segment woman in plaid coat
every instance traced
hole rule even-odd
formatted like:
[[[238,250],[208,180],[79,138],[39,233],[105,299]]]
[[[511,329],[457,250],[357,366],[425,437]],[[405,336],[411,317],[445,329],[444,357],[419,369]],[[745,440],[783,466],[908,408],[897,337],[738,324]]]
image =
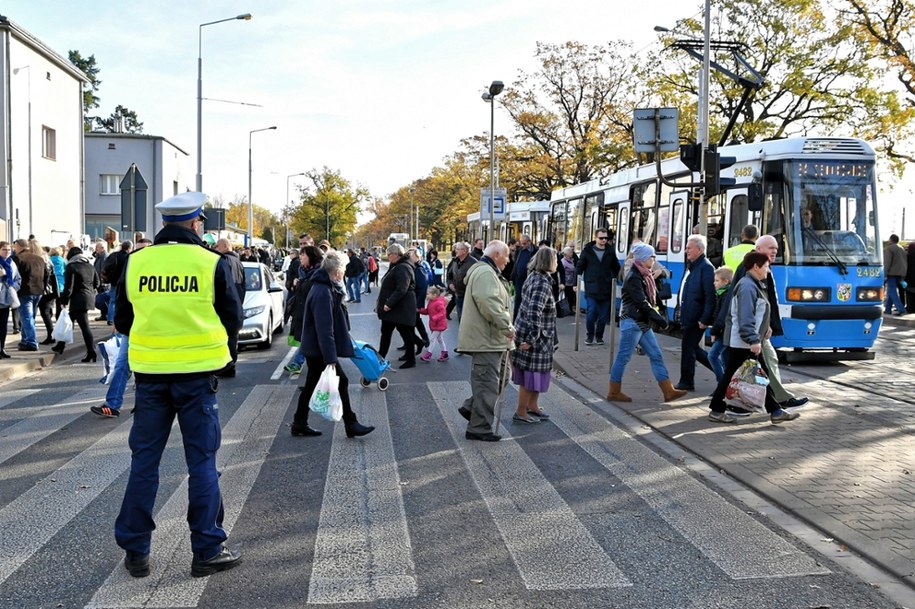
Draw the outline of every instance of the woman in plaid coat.
[[[520,306],[516,319],[515,349],[512,353],[512,379],[519,389],[519,399],[513,421],[523,423],[536,423],[550,418],[537,404],[539,395],[549,389],[554,352],[558,341],[556,330],[556,310],[551,275],[556,272],[557,262],[555,251],[549,247],[542,247],[532,256],[528,266],[528,275],[523,285]]]

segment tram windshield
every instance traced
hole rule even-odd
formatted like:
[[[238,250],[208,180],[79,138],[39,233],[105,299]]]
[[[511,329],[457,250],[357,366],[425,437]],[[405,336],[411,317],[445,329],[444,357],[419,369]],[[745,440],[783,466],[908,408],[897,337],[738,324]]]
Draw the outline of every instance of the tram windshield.
[[[837,266],[880,264],[881,258],[876,224],[874,166],[873,162],[828,160],[786,162],[784,167],[785,189],[789,205],[785,205],[785,233],[787,237],[787,258],[793,263]]]

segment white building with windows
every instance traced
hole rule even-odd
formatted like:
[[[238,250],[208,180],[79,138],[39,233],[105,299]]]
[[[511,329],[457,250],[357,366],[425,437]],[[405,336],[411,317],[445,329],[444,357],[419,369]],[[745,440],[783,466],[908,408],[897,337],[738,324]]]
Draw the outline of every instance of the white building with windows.
[[[64,245],[68,239],[78,240],[83,231],[84,206],[83,191],[83,121],[82,84],[87,81],[86,76],[66,59],[6,17],[0,15],[0,161],[0,240],[27,238],[31,233],[44,245]]]
[[[85,231],[92,239],[105,238],[106,230],[118,232],[117,242],[133,237],[122,230],[120,184],[134,162],[147,185],[145,218],[138,219],[136,230],[143,230],[149,236],[154,235],[161,227],[161,216],[154,208],[155,204],[167,198],[192,189],[194,176],[192,171],[188,169],[188,153],[161,136],[121,133],[85,133]]]

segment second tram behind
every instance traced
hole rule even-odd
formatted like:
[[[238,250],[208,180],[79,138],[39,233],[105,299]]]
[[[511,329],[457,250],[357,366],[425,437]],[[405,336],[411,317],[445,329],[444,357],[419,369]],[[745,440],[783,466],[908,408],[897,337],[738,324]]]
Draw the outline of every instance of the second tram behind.
[[[468,231],[471,241],[482,237],[486,243],[494,238],[508,243],[511,238],[517,239],[522,233],[530,236],[533,243],[537,243],[541,240],[549,238],[547,229],[551,206],[550,201],[538,201],[534,202],[511,202],[507,204],[506,215],[506,221],[495,221],[495,230],[494,237],[490,237],[488,216],[480,222],[480,212],[467,215]]]
[[[883,280],[882,243],[879,237],[875,153],[867,143],[859,139],[803,137],[723,147],[720,155],[735,157],[737,162],[722,171],[722,177],[735,177],[736,184],[707,202],[707,256],[716,267],[721,265],[723,250],[739,243],[741,230],[747,224],[758,226],[760,233],[775,236],[780,248],[771,269],[777,288],[784,335],[772,338],[772,343],[786,360],[817,359],[869,359],[882,322]],[[673,298],[666,303],[672,319],[685,269],[685,240],[700,224],[698,198],[690,188],[665,185],[658,177],[655,164],[621,171],[611,176],[555,191],[550,201],[549,238],[555,247],[573,243],[577,252],[591,240],[594,228],[610,228],[617,257],[623,262],[635,238],[654,246],[659,261],[672,272]],[[661,161],[662,174],[671,182],[692,182],[694,175],[676,158]]]

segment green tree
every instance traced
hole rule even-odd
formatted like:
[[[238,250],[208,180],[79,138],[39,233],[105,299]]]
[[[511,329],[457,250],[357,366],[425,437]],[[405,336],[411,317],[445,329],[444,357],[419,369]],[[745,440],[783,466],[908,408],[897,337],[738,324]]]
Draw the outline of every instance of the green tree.
[[[143,133],[143,123],[139,121],[136,112],[129,109],[119,104],[109,118],[92,117],[96,126],[94,131],[99,132],[114,133],[119,131],[118,123],[122,122],[121,128],[123,133],[139,134]]]
[[[70,50],[68,54],[69,61],[86,75],[89,81],[83,85],[83,107],[84,129],[87,132],[91,131],[94,117],[90,116],[90,111],[99,107],[100,99],[96,94],[101,83],[98,76],[100,69],[97,65],[94,54],[84,58],[78,50]]]
[[[253,229],[251,233],[255,236],[272,242],[273,231],[270,227],[280,225],[280,220],[271,211],[254,203],[252,210],[253,220]],[[234,225],[242,232],[247,233],[249,224],[248,220],[249,208],[246,197],[236,196],[234,200],[227,204],[225,220],[227,225]],[[223,207],[225,203],[218,197],[214,203],[214,207]]]
[[[340,245],[354,231],[357,214],[363,201],[367,200],[370,196],[366,188],[354,186],[337,171],[325,167],[321,170],[312,170],[306,173],[306,177],[311,181],[311,185],[301,188],[300,205],[292,210],[290,225],[295,231],[311,233],[317,239],[321,236],[335,245]]]

